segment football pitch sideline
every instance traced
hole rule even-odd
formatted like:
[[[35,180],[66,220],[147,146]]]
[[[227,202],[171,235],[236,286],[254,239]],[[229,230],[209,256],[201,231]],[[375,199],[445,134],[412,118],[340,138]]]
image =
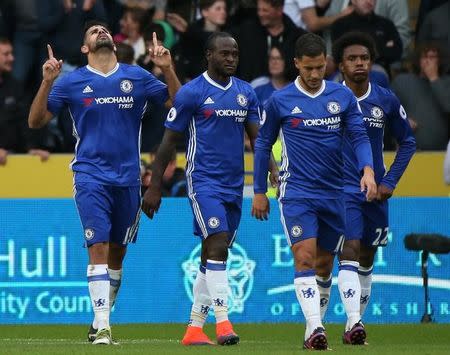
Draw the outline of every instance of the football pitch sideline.
[[[296,354],[307,351],[302,349],[304,324],[281,323],[275,324],[255,324],[236,324],[235,329],[242,339],[240,345],[227,347],[217,346],[185,347],[180,344],[185,328],[184,324],[139,324],[117,325],[113,327],[113,337],[121,344],[113,346],[95,346],[87,342],[86,335],[88,329],[87,325],[0,325],[0,354],[133,354]],[[334,354],[360,353],[365,354],[450,354],[450,324],[407,324],[385,325],[367,325],[369,346],[351,346],[341,344],[342,325],[330,324],[326,326],[329,344]],[[214,340],[214,325],[207,325],[205,332]]]

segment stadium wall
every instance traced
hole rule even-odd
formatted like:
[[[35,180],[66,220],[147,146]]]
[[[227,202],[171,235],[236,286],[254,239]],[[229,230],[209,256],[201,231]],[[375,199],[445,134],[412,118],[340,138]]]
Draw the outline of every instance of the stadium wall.
[[[0,323],[11,324],[50,323],[89,323],[92,317],[86,279],[87,254],[83,248],[82,228],[71,195],[71,174],[67,167],[71,156],[53,156],[47,163],[40,163],[36,158],[12,156],[5,167],[0,167],[1,190],[0,195]],[[189,315],[192,284],[199,262],[198,240],[192,236],[192,216],[187,199],[164,199],[160,212],[153,221],[142,218],[137,246],[131,246],[125,265],[124,279],[115,310],[112,316],[113,322],[123,323],[140,322],[186,322]],[[402,190],[406,196],[435,196],[431,197],[394,197],[391,201],[390,216],[391,226],[388,247],[377,254],[372,298],[365,317],[366,322],[376,323],[419,322],[424,310],[424,302],[420,264],[420,253],[407,251],[403,245],[404,236],[409,233],[438,233],[450,236],[450,201],[446,187],[438,185],[442,178],[442,154],[433,154],[422,157],[419,153],[415,158],[404,181],[412,179],[417,185],[403,185]],[[272,200],[270,221],[260,222],[250,218],[251,199],[245,199],[243,209],[243,216],[236,244],[230,253],[231,317],[235,322],[294,322],[303,320],[293,289],[293,261],[282,231],[277,202]],[[429,255],[430,294],[433,316],[437,322],[450,323],[450,255]],[[345,317],[335,284],[326,320],[330,322],[343,322]]]

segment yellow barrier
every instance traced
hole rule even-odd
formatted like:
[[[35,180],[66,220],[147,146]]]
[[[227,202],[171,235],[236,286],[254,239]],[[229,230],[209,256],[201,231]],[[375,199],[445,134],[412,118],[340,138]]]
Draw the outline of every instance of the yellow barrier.
[[[63,198],[72,196],[72,173],[68,167],[73,155],[65,154],[53,154],[47,162],[41,163],[39,158],[26,155],[14,155],[8,156],[8,162],[6,166],[0,166],[0,198]],[[450,187],[445,185],[443,181],[443,168],[444,152],[429,152],[427,153],[416,153],[395,192],[395,196],[450,196]],[[245,161],[245,167],[247,172],[245,182],[250,185],[253,180],[252,172],[253,168],[253,154],[246,154]],[[394,157],[394,153],[385,153],[386,166],[390,166]],[[178,165],[184,167],[186,158],[180,153],[177,157]],[[149,155],[143,155],[144,159]]]

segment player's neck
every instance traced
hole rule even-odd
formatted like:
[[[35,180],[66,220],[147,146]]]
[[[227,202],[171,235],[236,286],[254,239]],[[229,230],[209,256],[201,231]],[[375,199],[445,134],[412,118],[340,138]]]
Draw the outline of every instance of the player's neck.
[[[224,76],[214,72],[207,70],[207,73],[210,78],[219,84],[223,86],[225,86],[229,83],[230,79],[230,76]]]
[[[108,73],[116,67],[117,63],[117,59],[114,52],[110,51],[106,52],[107,51],[99,51],[95,53],[89,54],[88,58],[88,62],[89,66],[105,74]]]
[[[362,97],[368,91],[369,85],[369,80],[366,80],[366,81],[359,83],[357,83],[349,81],[345,81],[345,85],[348,86],[357,98]]]

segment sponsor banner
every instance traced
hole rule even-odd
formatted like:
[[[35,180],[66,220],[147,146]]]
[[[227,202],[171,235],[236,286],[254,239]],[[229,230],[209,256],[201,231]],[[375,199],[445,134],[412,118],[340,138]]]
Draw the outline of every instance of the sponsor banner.
[[[88,323],[93,319],[86,281],[87,250],[83,248],[85,233],[81,226],[73,201],[69,199],[1,199],[0,204],[0,323]],[[143,216],[136,245],[130,245],[124,268],[124,277],[112,318],[115,323],[150,322],[188,322],[192,296],[192,284],[198,268],[200,258],[199,239],[192,235],[192,218],[188,199],[164,199],[159,212],[152,221]],[[228,266],[230,283],[230,318],[235,322],[303,322],[303,317],[293,289],[293,261],[280,223],[277,202],[272,200],[270,221],[261,222],[250,218],[251,199],[245,199],[243,206],[243,215],[236,243],[230,251]],[[419,253],[405,250],[403,243],[404,236],[409,233],[438,233],[450,236],[450,198],[395,198],[391,200],[390,217],[391,223],[387,247],[379,250],[375,262],[373,292],[364,320],[371,323],[419,322],[424,312],[424,302]],[[433,318],[438,322],[450,322],[450,255],[431,255],[428,261],[430,295]],[[326,318],[327,322],[345,322],[345,313],[335,284],[337,275],[335,267],[331,301]]]

